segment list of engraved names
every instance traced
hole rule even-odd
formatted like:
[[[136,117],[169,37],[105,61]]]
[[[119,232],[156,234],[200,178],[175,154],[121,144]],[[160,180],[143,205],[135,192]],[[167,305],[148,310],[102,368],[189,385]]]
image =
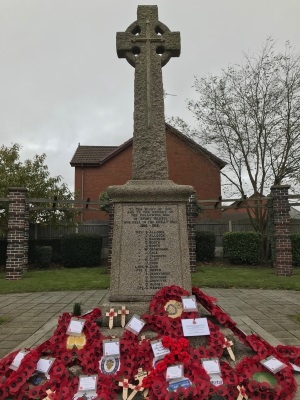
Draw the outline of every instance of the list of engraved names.
[[[174,264],[174,259],[179,260],[180,256],[176,254],[179,246],[178,217],[177,206],[170,204],[156,205],[150,204],[142,205],[124,205],[123,212],[123,228],[128,234],[126,242],[131,249],[130,257],[134,271],[135,277],[133,285],[137,291],[157,290],[169,284],[171,277],[171,273],[176,267]],[[128,252],[126,258],[128,259]]]

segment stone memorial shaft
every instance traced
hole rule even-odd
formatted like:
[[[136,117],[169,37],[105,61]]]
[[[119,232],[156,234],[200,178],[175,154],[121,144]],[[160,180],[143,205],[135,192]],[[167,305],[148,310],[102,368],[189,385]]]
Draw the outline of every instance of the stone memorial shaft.
[[[171,31],[158,20],[157,6],[138,6],[136,21],[129,26],[125,32],[117,33],[117,53],[120,58],[125,58],[135,69],[134,100],[134,122],[132,179],[123,185],[108,187],[108,193],[113,202],[114,215],[112,233],[110,302],[127,301],[141,302],[149,300],[157,290],[167,285],[176,284],[190,291],[191,285],[186,209],[186,204],[193,191],[192,186],[178,185],[168,179],[168,168],[166,146],[162,68],[172,57],[180,55],[180,33]]]
[[[173,57],[178,57],[180,53],[180,32],[171,32],[165,25],[158,21],[158,11],[157,6],[139,6],[137,12],[137,21],[130,25],[125,32],[117,32],[117,53],[119,58],[125,58],[135,69],[134,98],[134,129],[132,175],[132,180],[151,180],[168,179],[168,168],[166,154],[164,103],[162,72],[162,67]]]

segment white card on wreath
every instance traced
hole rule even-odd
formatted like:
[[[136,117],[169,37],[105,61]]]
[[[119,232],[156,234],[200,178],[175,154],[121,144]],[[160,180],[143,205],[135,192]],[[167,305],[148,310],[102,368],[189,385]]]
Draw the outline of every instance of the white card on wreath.
[[[98,399],[98,395],[97,395],[96,391],[80,391],[82,392],[78,392],[74,395],[73,400],[80,400],[84,398],[86,400],[91,400]]]
[[[79,375],[78,392],[82,392],[82,391],[86,392],[91,391],[96,391],[97,383],[97,375],[85,376],[81,375],[80,377]]]
[[[263,366],[264,366],[270,371],[275,374],[287,366],[287,365],[282,362],[274,357],[273,356],[269,356],[269,357],[265,359],[260,361]]]
[[[289,364],[292,366],[292,367],[294,371],[299,372],[300,372],[300,367],[292,363]]]
[[[36,367],[36,371],[41,372],[45,374],[47,374],[55,360],[54,358],[40,358],[38,362],[37,363]]]
[[[179,364],[177,365],[173,365],[168,367],[166,371],[166,380],[169,381],[175,379],[179,379],[183,378],[183,364]]]
[[[223,384],[223,380],[221,376],[221,374],[220,363],[218,358],[207,358],[201,360],[202,365],[205,370],[208,374],[210,378],[210,381],[213,385],[218,386]]]
[[[196,311],[197,312],[198,310],[196,301],[196,297],[193,295],[189,296],[184,296],[180,297],[182,298],[183,311],[186,312],[192,312]]]
[[[66,333],[68,334],[66,335],[80,336],[82,332],[85,323],[85,319],[72,317],[70,322]]]
[[[201,360],[202,365],[208,375],[216,374],[220,374],[221,373],[219,359],[217,358],[206,358]]]
[[[210,333],[208,325],[207,318],[197,318],[193,319],[183,319],[181,320],[183,331],[184,336],[203,336],[210,335]]]
[[[165,347],[162,345],[162,341],[160,339],[158,340],[151,341],[151,344],[152,350],[154,354],[155,359],[159,359],[170,353],[170,349]]]
[[[12,362],[10,366],[10,369],[15,370],[17,370],[19,367],[24,357],[28,352],[29,351],[21,350],[20,350],[15,357]]]
[[[223,384],[223,380],[220,374],[211,374],[210,377],[210,381],[214,386],[218,386]]]
[[[140,318],[138,315],[134,314],[125,327],[125,329],[129,330],[130,331],[136,335],[138,335],[144,326],[145,325],[145,321],[141,319]]]
[[[119,357],[120,355],[120,344],[119,339],[109,339],[107,340],[103,340],[103,356],[105,357],[110,356]]]
[[[81,314],[82,317],[87,315],[93,312],[94,310],[95,309],[91,309],[85,312],[86,313]]]

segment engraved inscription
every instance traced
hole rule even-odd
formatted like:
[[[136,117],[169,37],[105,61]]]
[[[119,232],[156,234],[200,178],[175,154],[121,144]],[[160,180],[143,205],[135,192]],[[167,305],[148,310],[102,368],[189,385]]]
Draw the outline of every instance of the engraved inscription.
[[[179,245],[178,216],[176,205],[168,204],[160,205],[145,204],[141,205],[124,205],[123,210],[123,228],[127,234],[127,243],[132,249],[130,256],[136,279],[132,283],[134,291],[155,291],[171,283],[173,269],[179,267],[179,265],[174,265],[174,261],[180,263],[180,256],[176,257]]]

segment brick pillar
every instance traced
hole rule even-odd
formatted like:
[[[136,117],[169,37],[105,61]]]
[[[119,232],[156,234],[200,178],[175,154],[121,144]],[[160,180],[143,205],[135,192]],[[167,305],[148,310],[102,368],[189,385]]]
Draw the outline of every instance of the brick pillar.
[[[13,280],[17,280],[22,279],[23,275],[24,259],[25,216],[26,202],[25,204],[27,188],[19,188],[13,187],[9,189],[9,193],[8,197],[9,201],[8,222],[7,247],[6,274],[6,279]]]
[[[111,272],[111,268],[112,252],[112,246],[113,232],[114,214],[114,205],[111,200],[109,204],[109,213],[108,232],[108,258],[107,262],[108,268],[108,272]]]
[[[291,250],[290,227],[290,216],[289,214],[290,208],[288,200],[288,191],[290,187],[289,185],[275,185],[271,187],[271,193],[273,200],[273,225],[274,229],[273,236],[274,247],[275,254],[273,258],[275,267],[276,267],[278,276],[292,276],[292,254]]]
[[[29,205],[27,204],[25,205],[25,209],[24,220],[25,218],[24,225],[24,260],[23,271],[26,272],[27,272],[28,268],[28,256],[29,238]]]
[[[195,230],[195,221],[196,209],[195,211],[196,203],[196,198],[195,193],[190,196],[190,197],[187,204],[187,218],[188,240],[189,247],[190,267],[190,271],[195,273],[196,269],[196,251]]]

